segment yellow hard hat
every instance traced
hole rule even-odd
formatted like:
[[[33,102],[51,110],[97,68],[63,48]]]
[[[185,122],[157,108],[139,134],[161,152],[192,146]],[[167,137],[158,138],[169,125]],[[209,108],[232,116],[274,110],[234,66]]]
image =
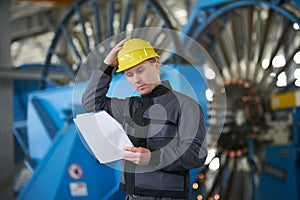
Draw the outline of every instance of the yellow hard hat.
[[[118,61],[119,65],[117,70],[115,71],[117,72],[121,72],[134,66],[148,59],[156,57],[160,57],[159,56],[149,42],[146,41],[138,38],[134,38],[125,42],[121,50],[119,51],[118,56]]]

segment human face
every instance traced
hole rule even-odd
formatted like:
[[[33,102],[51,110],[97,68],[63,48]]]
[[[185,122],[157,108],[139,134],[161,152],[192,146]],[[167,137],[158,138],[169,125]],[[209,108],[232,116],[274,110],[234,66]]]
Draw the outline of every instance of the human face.
[[[160,77],[159,75],[160,65],[159,61],[149,60],[147,60],[127,70],[125,70],[125,74],[127,79],[129,82],[134,88],[138,92],[142,95],[146,95],[150,93],[153,89],[161,83]]]

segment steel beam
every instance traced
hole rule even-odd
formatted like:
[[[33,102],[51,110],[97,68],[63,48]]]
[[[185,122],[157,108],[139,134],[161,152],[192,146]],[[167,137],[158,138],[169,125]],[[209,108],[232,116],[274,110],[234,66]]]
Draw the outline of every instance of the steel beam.
[[[11,68],[1,67],[0,65],[0,79],[4,79],[23,80],[40,80],[41,78],[41,70],[35,69],[25,69]],[[50,71],[48,77],[48,78],[58,80],[65,80],[69,78],[69,75],[66,75],[68,74],[57,71]]]
[[[15,167],[14,158],[14,143],[12,130],[13,124],[13,84],[11,80],[6,80],[0,79],[0,138],[0,195],[0,199],[14,199],[13,187],[14,171]],[[1,25],[0,32],[0,66],[8,66],[10,62],[10,32],[10,11],[11,1],[0,1],[0,10],[1,16],[0,21]]]
[[[51,31],[53,31],[57,26],[60,20],[60,14],[65,12],[64,8],[37,6],[27,5],[29,6],[17,6],[11,9],[11,38],[12,41],[16,41],[24,38],[33,36]]]

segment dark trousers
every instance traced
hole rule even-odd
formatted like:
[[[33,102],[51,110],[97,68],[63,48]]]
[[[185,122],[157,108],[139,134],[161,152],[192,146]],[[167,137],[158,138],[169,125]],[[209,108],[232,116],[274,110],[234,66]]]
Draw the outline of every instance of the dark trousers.
[[[155,197],[145,197],[141,196],[127,195],[126,200],[187,200],[185,199],[171,198],[165,197],[161,198]]]

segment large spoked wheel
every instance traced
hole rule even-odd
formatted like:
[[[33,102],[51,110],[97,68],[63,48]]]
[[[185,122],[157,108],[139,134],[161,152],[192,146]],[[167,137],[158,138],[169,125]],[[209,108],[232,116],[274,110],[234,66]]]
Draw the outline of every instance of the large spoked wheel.
[[[225,199],[243,199],[251,196],[245,184],[251,186],[250,179],[244,172],[248,172],[250,163],[244,165],[245,161],[249,155],[249,140],[263,132],[266,127],[265,115],[270,111],[269,103],[271,95],[278,92],[299,90],[299,76],[296,72],[299,68],[300,41],[299,20],[299,10],[291,3],[276,4],[271,1],[237,1],[225,3],[220,3],[211,4],[199,3],[191,14],[192,18],[184,31],[203,46],[215,62],[222,77],[225,85],[227,107],[225,125],[217,142],[217,151],[222,152],[216,158],[221,166],[213,173],[208,174],[209,168],[205,168],[198,178],[198,182],[195,186],[195,195],[202,199],[216,198]],[[217,106],[209,117],[214,118],[219,114]],[[210,128],[209,134],[213,134],[214,129]],[[208,182],[207,175],[213,181]],[[219,91],[215,91],[214,96],[218,95]],[[200,182],[202,189],[198,188]]]
[[[47,54],[42,74],[40,86],[43,90],[46,86],[46,81],[50,72],[56,70],[58,70],[67,74],[69,78],[64,80],[50,80],[62,85],[73,82],[76,77],[83,80],[87,78],[83,75],[77,73],[82,62],[87,56],[87,54],[101,42],[106,39],[121,32],[127,31],[131,31],[136,28],[143,27],[158,27],[170,29],[174,29],[166,13],[156,0],[142,0],[140,1],[132,0],[125,1],[119,0],[99,1],[93,0],[80,0],[73,4],[64,17],[55,34],[54,38]]]

